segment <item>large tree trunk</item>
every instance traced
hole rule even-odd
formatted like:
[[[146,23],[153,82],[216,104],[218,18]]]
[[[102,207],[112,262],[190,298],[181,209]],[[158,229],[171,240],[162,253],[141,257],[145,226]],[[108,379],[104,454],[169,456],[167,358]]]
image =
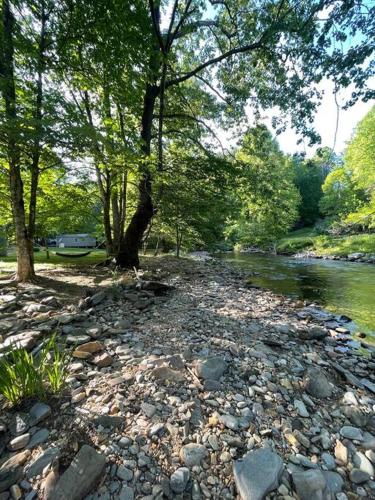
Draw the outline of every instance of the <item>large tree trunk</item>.
[[[31,280],[34,276],[33,255],[33,248],[27,232],[23,193],[23,186],[20,167],[20,153],[18,141],[17,127],[16,96],[14,78],[14,68],[13,27],[14,21],[13,16],[10,10],[9,0],[3,0],[2,7],[3,36],[2,45],[3,45],[1,71],[3,79],[2,91],[5,103],[5,111],[7,123],[7,152],[9,164],[10,195],[16,236],[17,252],[17,269],[16,280],[25,281]]]
[[[37,68],[37,72],[36,93],[34,113],[35,127],[33,149],[32,153],[31,172],[30,198],[29,203],[29,217],[28,228],[29,238],[33,241],[35,234],[37,196],[37,192],[39,180],[40,166],[39,167],[41,153],[42,127],[43,88],[43,76],[45,65],[46,31],[47,16],[45,10],[44,2],[41,3],[41,27],[38,51]]]
[[[111,186],[111,180],[109,171],[106,168],[105,181],[105,186],[103,186],[103,191],[101,192],[101,196],[103,207],[103,220],[104,230],[106,242],[106,247],[107,255],[113,255],[113,244],[111,226],[110,206],[111,198],[110,200]],[[101,176],[100,172],[98,175]]]
[[[141,137],[143,142],[142,148],[145,159],[142,175],[138,185],[139,195],[137,208],[127,228],[117,256],[117,263],[120,267],[127,268],[139,267],[139,258],[138,253],[142,240],[143,235],[149,224],[154,213],[152,198],[152,181],[151,174],[146,162],[150,155],[151,151],[151,141],[152,123],[156,97],[160,89],[156,86],[148,83],[145,94],[142,121]]]

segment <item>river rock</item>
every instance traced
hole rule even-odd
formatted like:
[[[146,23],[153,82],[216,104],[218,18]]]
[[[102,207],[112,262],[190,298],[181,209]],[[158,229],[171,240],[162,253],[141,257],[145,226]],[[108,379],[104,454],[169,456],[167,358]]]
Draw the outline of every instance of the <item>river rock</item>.
[[[340,434],[344,437],[348,439],[361,441],[363,440],[363,436],[362,431],[358,428],[350,426],[343,426],[340,430]]]
[[[327,330],[323,328],[318,326],[313,326],[315,327],[312,327],[307,330],[300,330],[298,335],[300,336],[298,337],[304,340],[310,340],[321,339],[327,336]]]
[[[233,470],[235,483],[242,500],[261,500],[270,492],[277,488],[283,471],[283,463],[280,457],[269,448],[262,448],[257,450],[248,452],[242,459],[234,461]]]
[[[32,436],[27,446],[28,449],[31,449],[47,441],[49,436],[49,432],[48,429],[41,429],[36,432]]]
[[[97,452],[95,449],[87,445],[83,445],[78,453],[68,468],[63,474],[57,483],[53,495],[54,500],[80,500],[91,491],[102,475],[105,465],[105,457]]]
[[[361,470],[357,468],[353,468],[350,472],[350,479],[353,483],[357,484],[361,484],[366,482],[370,479],[370,475],[368,473]]]
[[[337,472],[329,471],[323,471],[323,475],[326,481],[326,486],[325,493],[330,494],[333,496],[337,495],[336,494],[341,492],[344,485],[344,481],[342,477]]]
[[[51,465],[54,461],[58,459],[60,455],[60,449],[56,447],[50,447],[44,451],[30,464],[26,470],[26,478],[30,479],[40,474],[47,466]]]
[[[294,400],[294,407],[295,407],[297,411],[299,416],[304,417],[304,418],[309,417],[309,414],[304,403],[300,400]]]
[[[195,371],[197,376],[202,379],[207,380],[218,380],[224,374],[228,367],[227,363],[223,358],[219,357],[212,357],[205,360],[197,360],[195,364]]]
[[[87,342],[80,345],[79,347],[79,351],[93,354],[102,351],[104,348],[103,344],[97,341],[90,341],[92,342]]]
[[[326,487],[326,480],[322,471],[316,469],[312,470],[313,469],[305,471],[296,471],[292,473],[293,482],[297,492],[301,500],[323,500],[323,493]]]
[[[16,437],[10,441],[8,445],[8,449],[12,451],[16,451],[21,449],[25,447],[28,443],[30,439],[30,435],[31,434],[27,433]]]
[[[40,402],[38,402],[30,409],[29,416],[29,426],[33,426],[37,425],[49,416],[51,415],[51,407],[48,405],[44,403]]]
[[[180,455],[181,461],[189,467],[196,465],[200,465],[200,464],[207,454],[207,450],[205,446],[198,444],[193,443],[189,443],[181,448]]]
[[[369,476],[373,477],[374,475],[374,468],[372,464],[368,458],[361,452],[356,451],[353,456],[353,463],[355,467],[369,474]]]
[[[94,306],[98,305],[105,300],[106,296],[106,292],[104,291],[99,291],[92,296],[90,302],[91,300],[92,305]]]
[[[171,475],[170,480],[170,486],[173,492],[178,493],[176,494],[182,493],[185,489],[190,477],[190,472],[188,468],[186,467],[180,467]]]
[[[332,387],[327,378],[323,370],[316,368],[310,368],[307,373],[304,379],[304,385],[305,389],[308,393],[314,397],[319,398],[329,398],[332,394]]]
[[[238,430],[239,426],[238,420],[235,416],[228,414],[223,414],[225,415],[220,415],[219,420],[224,426],[234,431]]]
[[[100,368],[108,367],[112,365],[113,363],[113,359],[108,353],[104,352],[104,353],[97,354],[92,360],[93,365],[94,364]]]
[[[1,464],[0,469],[0,493],[6,490],[12,485],[16,483],[23,475],[23,469],[22,465],[26,462],[30,454],[30,451],[23,451],[19,453],[14,454],[7,460]]]

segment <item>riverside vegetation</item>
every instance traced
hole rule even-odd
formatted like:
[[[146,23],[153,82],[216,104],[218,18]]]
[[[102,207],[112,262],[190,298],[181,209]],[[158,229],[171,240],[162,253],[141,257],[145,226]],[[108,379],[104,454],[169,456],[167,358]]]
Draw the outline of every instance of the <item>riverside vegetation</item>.
[[[260,498],[290,499],[335,498],[339,500],[374,497],[375,425],[373,410],[375,399],[374,362],[371,351],[345,348],[350,337],[345,325],[348,318],[334,316],[315,306],[260,290],[246,288],[246,275],[220,261],[165,258],[145,258],[143,273],[123,275],[108,285],[104,271],[86,270],[85,276],[91,278],[82,285],[82,270],[47,271],[47,285],[17,286],[4,283],[0,294],[2,346],[19,345],[32,353],[53,330],[73,354],[68,366],[67,386],[60,396],[42,402],[35,398],[11,407],[2,400],[1,427],[0,489],[4,498],[82,499],[185,498]]]

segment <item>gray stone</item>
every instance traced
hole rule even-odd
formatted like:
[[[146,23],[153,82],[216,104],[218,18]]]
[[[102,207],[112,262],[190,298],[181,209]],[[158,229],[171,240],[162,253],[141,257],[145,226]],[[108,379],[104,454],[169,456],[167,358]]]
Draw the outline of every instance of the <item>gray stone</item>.
[[[326,329],[319,326],[314,326],[307,330],[301,330],[299,333],[299,337],[304,340],[310,340],[321,339],[327,336],[328,333]]]
[[[358,428],[350,426],[343,426],[340,430],[340,434],[344,437],[348,439],[361,441],[363,440],[363,436],[362,431]]]
[[[39,430],[34,434],[32,436],[27,446],[28,449],[31,449],[47,441],[49,436],[49,430],[44,428]]]
[[[235,416],[229,414],[219,415],[219,421],[226,427],[234,431],[238,430],[239,427],[238,420]]]
[[[47,404],[40,402],[38,402],[32,407],[29,413],[29,423],[30,427],[33,426],[37,425],[46,418],[51,415],[51,408]]]
[[[353,483],[357,484],[361,484],[368,481],[370,479],[370,475],[368,473],[361,470],[357,468],[353,468],[350,472],[350,479]]]
[[[207,380],[204,381],[204,390],[209,391],[220,391],[222,387],[222,385],[219,381],[207,379]]]
[[[60,449],[56,447],[50,447],[41,453],[29,466],[26,471],[26,476],[28,480],[40,474],[47,466],[51,465],[54,461],[58,459],[60,455]]]
[[[121,427],[125,424],[125,420],[124,417],[118,416],[104,415],[100,415],[94,419],[94,424],[97,426],[101,426],[105,428],[114,428],[116,429]]]
[[[0,467],[0,493],[6,490],[12,485],[16,483],[20,480],[23,475],[23,468],[22,466],[28,458],[30,454],[30,452],[26,450],[21,452],[14,454],[4,462],[3,460]]]
[[[337,472],[327,471],[323,471],[323,474],[326,481],[326,488],[325,492],[334,495],[341,492],[344,485],[344,481],[342,477]]]
[[[368,474],[372,477],[374,476],[374,468],[370,460],[364,454],[360,452],[356,452],[353,456],[353,463],[355,467]]]
[[[117,469],[117,470],[116,474],[118,478],[124,481],[131,481],[133,477],[133,472],[132,470],[125,467],[123,465],[119,465]]]
[[[134,498],[134,489],[126,485],[124,485],[121,490],[119,495],[118,500],[133,500]]]
[[[364,413],[358,408],[356,408],[352,406],[347,406],[343,408],[343,413],[349,420],[354,426],[360,427],[364,427],[367,425],[370,416]]]
[[[152,418],[155,413],[156,413],[157,409],[154,405],[145,402],[141,404],[141,409],[144,414],[149,418]]]
[[[91,338],[89,335],[81,334],[73,335],[75,334],[71,335],[66,336],[66,340],[67,344],[74,345],[80,345],[88,342],[92,339]]]
[[[331,396],[332,392],[332,387],[327,378],[323,370],[316,368],[310,368],[307,373],[304,379],[305,389],[308,393],[314,397],[319,398],[326,398]]]
[[[178,469],[171,475],[170,480],[170,486],[172,490],[176,493],[182,493],[185,489],[190,477],[190,473],[188,468],[186,467],[181,467]]]
[[[198,360],[195,365],[195,370],[198,377],[207,380],[218,380],[226,371],[228,367],[226,362],[223,358],[219,357],[212,357],[205,360]]]
[[[183,463],[189,467],[196,465],[200,465],[200,464],[207,454],[207,449],[202,445],[193,443],[189,443],[181,448],[180,453],[180,457]]]
[[[331,470],[335,468],[336,466],[335,458],[329,453],[325,452],[324,451],[321,455],[321,459],[323,460],[324,464],[328,470]]]
[[[105,300],[106,296],[106,294],[104,291],[100,291],[96,293],[91,297],[91,302],[94,306],[97,305]]]
[[[270,492],[274,490],[279,486],[279,482],[283,471],[283,463],[280,457],[269,448],[262,448],[257,450],[248,452],[242,459],[234,461],[233,470],[235,482],[238,492],[243,500],[261,500]]]
[[[83,445],[74,459],[68,468],[63,474],[56,485],[53,495],[53,500],[80,500],[91,491],[101,477],[105,466],[105,457],[97,452],[95,449],[87,445]]]
[[[326,487],[326,480],[324,475],[322,471],[315,469],[310,470],[301,472],[299,471],[294,471],[292,474],[294,485],[299,496],[301,500],[323,500],[323,493]]]
[[[299,416],[304,417],[304,418],[309,417],[309,414],[304,403],[300,400],[295,400],[294,403],[294,407],[295,407],[297,411]]]
[[[367,379],[366,378],[362,378],[360,381],[363,385],[365,387],[369,390],[375,394],[375,383],[374,383]]]

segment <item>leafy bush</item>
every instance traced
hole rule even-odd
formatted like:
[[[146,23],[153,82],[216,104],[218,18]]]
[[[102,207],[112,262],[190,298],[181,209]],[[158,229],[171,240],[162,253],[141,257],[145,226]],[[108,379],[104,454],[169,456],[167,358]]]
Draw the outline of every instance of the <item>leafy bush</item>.
[[[41,399],[46,399],[48,393],[58,393],[64,387],[68,373],[68,369],[69,355],[67,351],[61,351],[57,344],[55,335],[53,335],[43,347],[38,356],[28,353],[26,349],[22,348],[8,350],[0,361],[0,393],[13,404],[30,397],[37,397]]]

